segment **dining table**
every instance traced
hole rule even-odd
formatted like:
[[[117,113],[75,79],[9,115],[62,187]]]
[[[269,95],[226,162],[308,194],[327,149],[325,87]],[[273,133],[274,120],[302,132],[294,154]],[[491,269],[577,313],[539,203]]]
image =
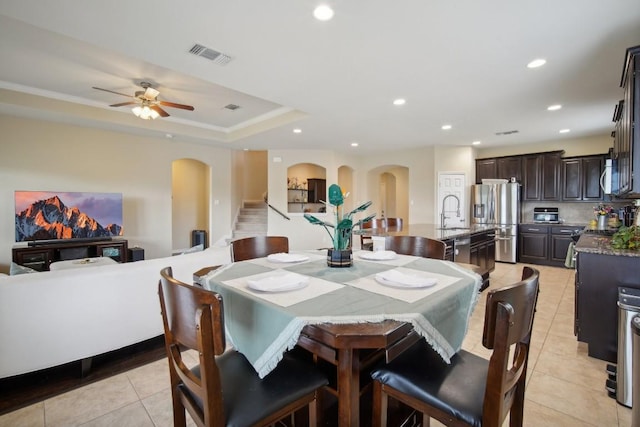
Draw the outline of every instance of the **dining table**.
[[[461,348],[471,314],[477,302],[482,280],[480,275],[453,262],[397,254],[388,252],[356,251],[352,267],[338,268],[327,266],[326,250],[294,252],[227,264],[209,272],[198,281],[202,286],[220,294],[223,298],[226,335],[232,346],[246,357],[260,377],[265,377],[276,366],[286,352],[297,346],[310,350],[316,360],[335,367],[335,378],[330,380],[330,390],[337,398],[337,425],[344,426],[360,426],[360,400],[366,378],[360,378],[366,367],[382,359],[390,361],[418,340],[425,339],[446,362]]]

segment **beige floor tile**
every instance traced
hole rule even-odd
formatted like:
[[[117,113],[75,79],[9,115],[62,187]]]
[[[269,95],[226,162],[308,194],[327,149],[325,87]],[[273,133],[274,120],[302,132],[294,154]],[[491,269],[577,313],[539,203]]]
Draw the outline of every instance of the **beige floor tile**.
[[[45,400],[45,419],[47,427],[80,425],[84,423],[139,400],[132,385],[124,373],[86,386],[49,399]]]
[[[44,427],[45,424],[44,419],[44,403],[42,402],[37,403],[1,416],[0,417],[0,427],[14,427],[18,426],[23,427]]]
[[[84,427],[110,427],[114,426],[123,427],[155,427],[147,412],[141,402],[137,401],[120,409],[118,409],[81,425]]]
[[[162,390],[170,387],[170,381],[169,368],[167,359],[162,359],[130,371],[126,373],[140,399],[143,399]]]
[[[615,400],[608,397],[603,388],[600,392],[573,384],[535,370],[526,390],[526,398],[537,403],[588,423],[600,426],[617,426],[617,410]]]
[[[571,357],[576,357],[587,354],[587,346],[579,342],[574,338],[548,334],[543,346],[543,351],[548,351],[553,353]]]
[[[618,422],[618,427],[632,427],[632,409],[628,408],[623,405],[617,404]]]
[[[549,330],[549,334],[556,335],[556,336],[569,338],[573,340],[577,340],[574,334],[574,318],[573,313],[569,314],[557,313]]]
[[[607,377],[605,370],[606,362],[589,357],[572,357],[547,351],[542,351],[539,355],[535,369],[539,372],[564,380],[583,387],[590,388],[597,392],[603,391]]]
[[[525,406],[523,423],[524,427],[561,427],[584,427],[588,425],[592,425],[563,413],[539,404],[526,398],[525,401]]]
[[[171,392],[169,388],[146,398],[141,401],[153,421],[155,427],[173,427],[173,416]],[[186,415],[187,421],[187,426],[195,426],[195,423],[188,414]]]

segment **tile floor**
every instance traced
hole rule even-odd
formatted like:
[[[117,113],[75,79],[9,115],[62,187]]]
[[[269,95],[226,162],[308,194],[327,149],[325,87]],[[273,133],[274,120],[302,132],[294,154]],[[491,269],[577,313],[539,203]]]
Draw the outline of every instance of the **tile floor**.
[[[588,357],[586,346],[577,342],[573,334],[573,318],[574,302],[573,271],[561,268],[537,266],[541,272],[541,289],[532,339],[524,422],[525,426],[631,426],[631,410],[618,404],[604,391],[605,373],[605,362]],[[109,426],[172,426],[171,402],[166,361],[161,360],[4,415],[0,419],[0,427]],[[489,352],[481,345],[485,291],[474,313],[463,348],[488,357]],[[518,281],[523,266],[499,263],[491,277],[491,287],[499,287]]]

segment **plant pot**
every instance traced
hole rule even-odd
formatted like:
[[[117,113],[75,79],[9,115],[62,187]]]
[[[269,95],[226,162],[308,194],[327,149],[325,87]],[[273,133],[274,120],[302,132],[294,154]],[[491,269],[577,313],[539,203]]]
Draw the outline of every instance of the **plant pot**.
[[[338,268],[348,267],[352,266],[353,262],[352,250],[350,249],[342,250],[328,249],[327,256],[327,263],[329,267],[333,267]]]
[[[597,229],[600,230],[606,230],[608,226],[607,221],[608,223],[608,216],[606,215],[598,215],[597,220]]]

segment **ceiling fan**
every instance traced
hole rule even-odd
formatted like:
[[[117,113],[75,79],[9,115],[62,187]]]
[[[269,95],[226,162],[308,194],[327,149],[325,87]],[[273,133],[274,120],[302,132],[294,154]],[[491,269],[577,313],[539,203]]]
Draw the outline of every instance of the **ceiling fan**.
[[[135,92],[133,96],[103,88],[93,87],[93,89],[99,90],[132,98],[134,100],[110,105],[110,107],[118,107],[130,105],[137,105],[132,110],[135,115],[143,119],[154,119],[158,117],[167,117],[170,115],[160,106],[183,109],[191,111],[195,110],[193,106],[165,101],[159,100],[157,98],[160,92],[152,87],[150,83],[144,81],[139,84],[144,90]]]

